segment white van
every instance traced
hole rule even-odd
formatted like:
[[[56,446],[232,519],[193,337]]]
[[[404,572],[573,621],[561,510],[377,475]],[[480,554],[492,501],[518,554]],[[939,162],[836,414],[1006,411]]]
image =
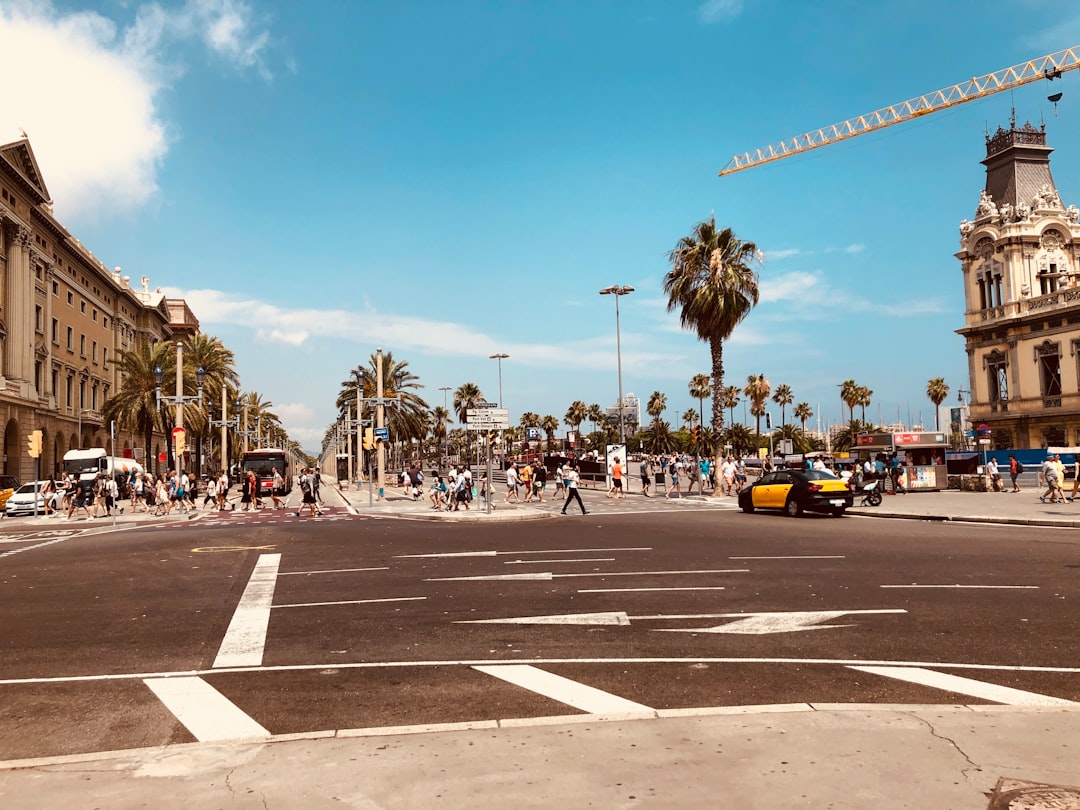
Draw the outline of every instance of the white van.
[[[139,473],[143,472],[143,467],[133,459],[108,456],[104,448],[93,448],[81,450],[71,450],[65,453],[63,460],[64,471],[79,480],[93,480],[101,471],[111,476],[127,476],[132,472]]]

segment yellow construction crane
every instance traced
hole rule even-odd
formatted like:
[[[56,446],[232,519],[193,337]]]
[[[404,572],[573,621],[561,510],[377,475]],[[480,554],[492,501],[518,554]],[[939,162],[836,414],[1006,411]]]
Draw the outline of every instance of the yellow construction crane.
[[[718,175],[723,176],[872,132],[942,110],[1043,79],[1052,80],[1071,70],[1080,69],[1080,45],[970,80],[801,135],[780,143],[734,156]],[[1055,103],[1062,97],[1060,92],[1047,97]]]

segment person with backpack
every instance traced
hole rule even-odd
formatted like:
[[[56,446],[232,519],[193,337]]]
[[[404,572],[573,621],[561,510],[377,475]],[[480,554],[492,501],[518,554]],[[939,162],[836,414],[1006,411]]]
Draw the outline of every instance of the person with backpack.
[[[1019,492],[1021,489],[1018,484],[1018,476],[1024,472],[1023,465],[1016,459],[1014,455],[1010,454],[1009,457],[1009,468],[1012,485],[1012,492]]]
[[[299,486],[302,494],[301,503],[298,508],[298,512],[294,513],[296,517],[300,517],[306,508],[309,511],[312,517],[323,514],[317,509],[314,488],[314,479],[309,470],[304,468],[299,479]]]

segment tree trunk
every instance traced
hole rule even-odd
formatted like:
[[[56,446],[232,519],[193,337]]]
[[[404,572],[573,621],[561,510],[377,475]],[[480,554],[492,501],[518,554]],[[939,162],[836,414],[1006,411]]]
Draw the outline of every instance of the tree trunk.
[[[723,458],[723,444],[721,439],[723,427],[723,406],[722,397],[716,393],[712,401],[712,427],[715,440],[713,465],[711,471],[714,481],[717,482]],[[713,392],[719,392],[723,391],[724,370],[723,365],[723,339],[713,337],[709,340],[712,369]],[[723,497],[723,486],[714,485],[711,497]]]

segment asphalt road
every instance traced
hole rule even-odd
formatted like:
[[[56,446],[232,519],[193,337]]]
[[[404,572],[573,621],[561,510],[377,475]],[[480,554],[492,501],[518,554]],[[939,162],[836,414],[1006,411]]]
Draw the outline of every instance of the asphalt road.
[[[117,531],[85,524],[28,526],[4,535],[0,555],[0,702],[0,760],[159,745],[237,736],[627,711],[793,703],[957,704],[1080,701],[1080,670],[1075,653],[1076,601],[1080,596],[1080,541],[1072,531],[770,515],[711,509],[618,515],[595,514],[517,523],[466,525],[352,516],[339,507],[314,520],[274,511]]]

